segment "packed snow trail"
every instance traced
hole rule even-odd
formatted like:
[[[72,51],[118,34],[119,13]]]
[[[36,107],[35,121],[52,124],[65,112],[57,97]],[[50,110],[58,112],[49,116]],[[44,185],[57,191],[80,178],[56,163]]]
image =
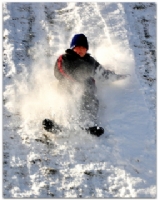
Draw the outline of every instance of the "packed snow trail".
[[[135,50],[132,44],[133,39],[130,24],[133,24],[133,18],[127,21],[127,11],[132,12],[133,7],[129,4],[117,3],[77,3],[3,3],[3,17],[4,25],[3,33],[4,63],[4,72],[3,85],[4,89],[3,134],[3,152],[4,156],[3,177],[3,197],[30,198],[74,198],[78,197],[85,198],[108,198],[145,197],[149,198],[156,197],[156,152],[154,118],[154,112],[146,102],[147,97],[143,91],[137,69],[138,57],[135,58]],[[105,128],[105,134],[99,138],[94,137],[78,130],[64,133],[63,135],[56,136],[45,132],[41,127],[42,120],[47,117],[57,116],[57,119],[64,119],[58,113],[62,113],[66,116],[66,108],[61,95],[56,90],[56,81],[53,75],[53,68],[55,60],[67,48],[73,35],[82,31],[88,38],[90,45],[90,51],[102,65],[119,73],[127,73],[132,75],[125,80],[114,82],[97,82],[99,101],[100,99],[99,121]],[[146,12],[151,11],[155,12],[155,4],[146,3]],[[153,34],[153,42],[156,39]],[[152,91],[156,91],[153,85]]]

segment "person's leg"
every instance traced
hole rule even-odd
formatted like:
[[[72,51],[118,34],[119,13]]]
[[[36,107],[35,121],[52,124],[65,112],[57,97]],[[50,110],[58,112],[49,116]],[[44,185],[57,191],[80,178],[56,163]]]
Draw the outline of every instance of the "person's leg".
[[[82,101],[82,106],[81,106],[83,114],[87,120],[91,121],[92,122],[97,123],[97,117],[99,106],[99,101],[96,97],[96,96],[88,94],[89,93],[85,93],[83,96]]]
[[[80,102],[82,102],[81,109],[82,111],[83,119],[89,121],[94,124],[98,123],[97,122],[97,117],[99,106],[99,100],[97,99],[96,92],[96,88],[95,83],[93,78],[88,79],[85,83],[85,89],[84,93],[82,97],[82,101]]]

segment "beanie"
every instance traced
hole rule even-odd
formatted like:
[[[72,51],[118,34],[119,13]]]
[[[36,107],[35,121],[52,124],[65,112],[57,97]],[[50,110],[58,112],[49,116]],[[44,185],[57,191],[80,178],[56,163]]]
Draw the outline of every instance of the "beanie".
[[[74,35],[74,37],[72,39],[71,43],[70,44],[70,48],[72,49],[77,46],[82,46],[86,48],[88,50],[89,49],[89,45],[87,39],[87,37],[83,34],[78,34]]]

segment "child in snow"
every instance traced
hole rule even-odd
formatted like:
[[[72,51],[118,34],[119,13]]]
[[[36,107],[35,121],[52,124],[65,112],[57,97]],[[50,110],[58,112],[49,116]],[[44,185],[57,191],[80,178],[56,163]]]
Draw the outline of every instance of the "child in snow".
[[[65,51],[65,54],[61,55],[57,60],[55,64],[54,70],[54,74],[55,76],[59,81],[60,88],[67,91],[71,92],[73,85],[77,84],[82,86],[83,90],[81,110],[84,111],[84,115],[88,116],[95,124],[99,105],[99,102],[96,95],[96,90],[95,79],[96,77],[103,78],[106,80],[109,79],[116,80],[123,79],[128,75],[124,75],[116,74],[112,71],[104,69],[99,62],[98,62],[88,53],[87,52],[89,48],[89,46],[87,38],[84,34],[76,34],[72,39],[71,43],[70,44],[70,48]],[[99,128],[96,126],[89,128],[90,132],[98,136],[102,134],[103,134],[103,128]],[[47,130],[48,128],[49,120],[46,119],[43,124],[45,129]],[[50,127],[54,126],[50,123]]]

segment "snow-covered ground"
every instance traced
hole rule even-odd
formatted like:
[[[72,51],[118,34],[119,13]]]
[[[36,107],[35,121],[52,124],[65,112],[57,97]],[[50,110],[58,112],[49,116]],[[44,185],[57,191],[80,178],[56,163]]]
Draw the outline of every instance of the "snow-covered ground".
[[[140,198],[151,198],[156,197],[156,69],[156,3],[150,3],[81,3],[74,2],[68,3],[32,3],[12,3],[3,3],[3,134],[3,197],[8,198],[27,198],[99,198],[127,198],[131,197]],[[105,129],[105,134],[98,138],[87,134],[83,131],[66,131],[61,135],[53,135],[44,131],[41,126],[41,122],[44,118],[51,117],[67,122],[67,114],[63,97],[56,89],[56,80],[53,73],[54,62],[61,53],[68,48],[71,38],[75,33],[84,33],[88,38],[90,45],[90,53],[107,69],[113,70],[117,73],[130,74],[129,78],[115,82],[97,82],[99,101],[100,99],[99,121]]]

